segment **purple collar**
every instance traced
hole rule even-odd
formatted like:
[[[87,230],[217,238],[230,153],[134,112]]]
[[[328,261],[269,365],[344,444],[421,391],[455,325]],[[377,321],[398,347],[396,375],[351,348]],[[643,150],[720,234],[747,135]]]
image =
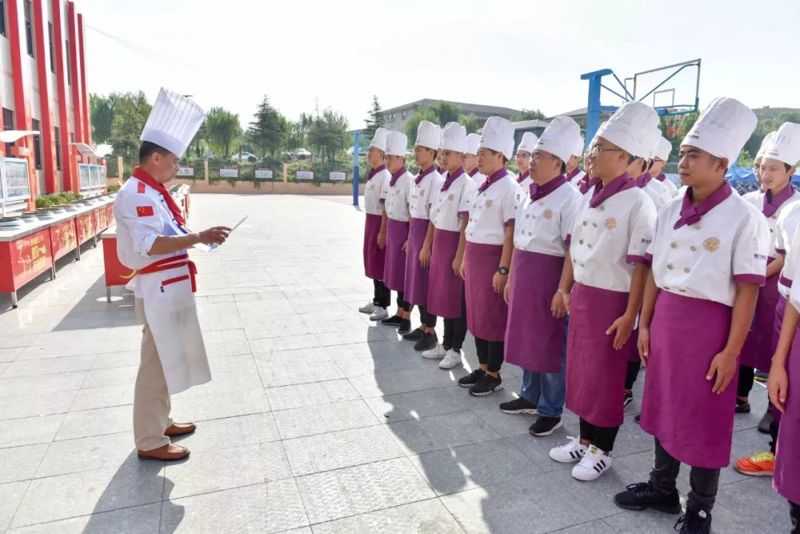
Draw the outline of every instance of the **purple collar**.
[[[391,176],[390,183],[390,187],[393,187],[401,176],[407,172],[407,170],[405,166],[403,166],[403,167]]]
[[[479,187],[477,192],[482,193],[492,185],[508,175],[508,170],[504,167],[492,174],[491,176],[486,178],[483,183]]]
[[[386,166],[382,164],[370,170],[367,177],[367,181],[371,180],[375,175],[382,171],[386,169]]]
[[[415,179],[415,185],[419,185],[424,178],[428,175],[432,173],[436,168],[435,164],[430,166],[430,167],[423,171],[419,172],[416,178]]]
[[[596,185],[599,181],[599,177],[590,177],[587,173],[587,175],[583,177],[579,183],[579,190],[581,194],[585,194]]]
[[[573,170],[568,173],[565,178],[567,181],[571,181],[575,176],[581,172],[581,171],[580,167],[576,166]]]
[[[530,191],[531,200],[534,201],[538,200],[548,195],[556,190],[567,182],[564,175],[559,175],[559,176],[542,185],[539,185],[535,183],[531,184]]]
[[[526,179],[530,177],[530,170],[527,170],[519,175],[517,178],[517,182],[520,184]]]
[[[607,199],[617,193],[631,188],[635,186],[633,182],[629,178],[627,171],[610,182],[605,187],[600,179],[595,186],[594,191],[590,200],[590,206],[593,208],[597,208]]]
[[[652,176],[647,172],[645,172],[638,178],[634,181],[635,185],[640,188],[645,188],[649,182],[652,178]]]
[[[479,168],[476,166],[473,170],[469,171],[468,174],[470,177],[474,177],[479,172]]]
[[[767,190],[764,197],[762,208],[763,215],[768,218],[774,215],[783,203],[790,199],[794,193],[794,190],[790,182],[782,191],[773,197],[771,191]]]
[[[454,181],[464,174],[464,168],[460,167],[453,173],[448,173],[446,178],[442,186],[441,190],[442,192],[447,191]]]
[[[658,181],[663,182],[666,180],[666,176],[664,173],[660,173],[659,175],[654,178],[658,180]]]
[[[447,170],[443,167],[437,165],[436,167],[437,171],[438,172],[443,175],[443,174],[447,172]]]
[[[725,181],[704,200],[695,206],[693,196],[693,188],[689,187],[686,191],[682,203],[680,213],[680,217],[674,226],[674,230],[686,225],[690,226],[700,221],[705,214],[721,203],[731,195],[732,189],[729,182]]]

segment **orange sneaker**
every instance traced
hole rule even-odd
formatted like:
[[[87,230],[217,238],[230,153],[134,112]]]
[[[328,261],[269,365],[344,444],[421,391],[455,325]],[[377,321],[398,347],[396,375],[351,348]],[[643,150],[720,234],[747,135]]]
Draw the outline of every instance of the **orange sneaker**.
[[[774,471],[775,455],[770,451],[754,454],[753,456],[739,459],[735,463],[735,469],[742,474],[752,476],[772,476]]]

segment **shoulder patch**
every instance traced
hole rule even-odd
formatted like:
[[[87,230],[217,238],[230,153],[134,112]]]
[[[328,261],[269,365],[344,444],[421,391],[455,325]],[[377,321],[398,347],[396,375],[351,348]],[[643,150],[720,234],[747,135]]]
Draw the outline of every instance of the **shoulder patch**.
[[[152,216],[154,215],[154,211],[152,206],[137,206],[136,210],[138,218],[139,217],[143,217]]]
[[[140,194],[144,194],[145,192],[145,185],[143,182],[139,181],[138,183],[137,192]]]

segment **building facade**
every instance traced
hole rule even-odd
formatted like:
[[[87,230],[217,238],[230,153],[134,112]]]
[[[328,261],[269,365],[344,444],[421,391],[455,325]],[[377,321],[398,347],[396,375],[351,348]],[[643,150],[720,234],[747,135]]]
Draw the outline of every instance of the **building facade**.
[[[32,199],[44,194],[66,191],[79,191],[78,163],[81,159],[80,144],[91,145],[91,130],[85,59],[84,20],[72,1],[60,0],[0,0],[0,109],[0,130],[35,130],[41,134],[24,136],[12,144],[0,144],[0,156],[27,158],[30,172]]]
[[[380,114],[384,120],[383,126],[388,129],[399,131],[404,131],[406,123],[421,107],[432,107],[441,102],[452,104],[459,108],[462,114],[467,115],[473,114],[478,118],[481,128],[489,116],[499,116],[511,120],[511,118],[519,113],[519,110],[502,107],[445,101],[430,99],[423,99],[413,102],[380,111]]]

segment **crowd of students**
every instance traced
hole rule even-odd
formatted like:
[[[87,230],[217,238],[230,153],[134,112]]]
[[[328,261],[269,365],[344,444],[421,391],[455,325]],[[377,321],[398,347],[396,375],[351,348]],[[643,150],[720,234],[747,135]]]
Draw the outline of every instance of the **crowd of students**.
[[[527,132],[514,152],[514,126],[503,118],[489,117],[479,137],[453,121],[442,127],[422,120],[412,149],[418,174],[406,170],[407,135],[379,128],[370,142],[365,196],[366,218],[363,253],[366,276],[374,281],[374,299],[360,310],[412,342],[423,358],[438,359],[443,370],[462,365],[462,347],[468,330],[474,337],[479,366],[457,381],[471,396],[488,396],[502,387],[501,368],[506,361],[524,369],[519,397],[498,407],[505,413],[536,415],[529,434],[540,439],[560,428],[565,407],[579,416],[580,435],[550,449],[553,461],[573,464],[572,477],[592,482],[612,467],[614,446],[641,367],[646,367],[639,423],[654,439],[654,461],[648,481],[632,484],[613,498],[618,507],[633,510],[654,509],[682,515],[676,525],[684,533],[708,533],[721,470],[729,464],[735,413],[750,412],[748,396],[756,370],[769,373],[770,408],[760,426],[772,435],[771,451],[738,460],[735,468],[747,475],[773,475],[775,490],[789,502],[793,533],[800,517],[800,398],[791,388],[800,382],[800,336],[794,336],[800,317],[800,284],[792,286],[800,261],[800,196],[789,182],[800,159],[800,125],[787,122],[765,139],[754,165],[762,190],[740,197],[724,178],[757,124],[754,113],[735,98],[716,98],[698,119],[679,147],[680,190],[661,172],[673,148],[660,132],[658,112],[640,101],[626,103],[604,122],[585,152],[579,125],[567,116],[554,117],[539,138]],[[690,489],[684,511],[675,484],[681,464],[691,466]],[[412,331],[410,316],[413,305],[418,307],[421,325]],[[439,317],[444,321],[444,337],[439,341],[435,328]],[[515,176],[507,167],[515,156],[520,173]],[[390,317],[391,291],[396,291],[396,311]]]

